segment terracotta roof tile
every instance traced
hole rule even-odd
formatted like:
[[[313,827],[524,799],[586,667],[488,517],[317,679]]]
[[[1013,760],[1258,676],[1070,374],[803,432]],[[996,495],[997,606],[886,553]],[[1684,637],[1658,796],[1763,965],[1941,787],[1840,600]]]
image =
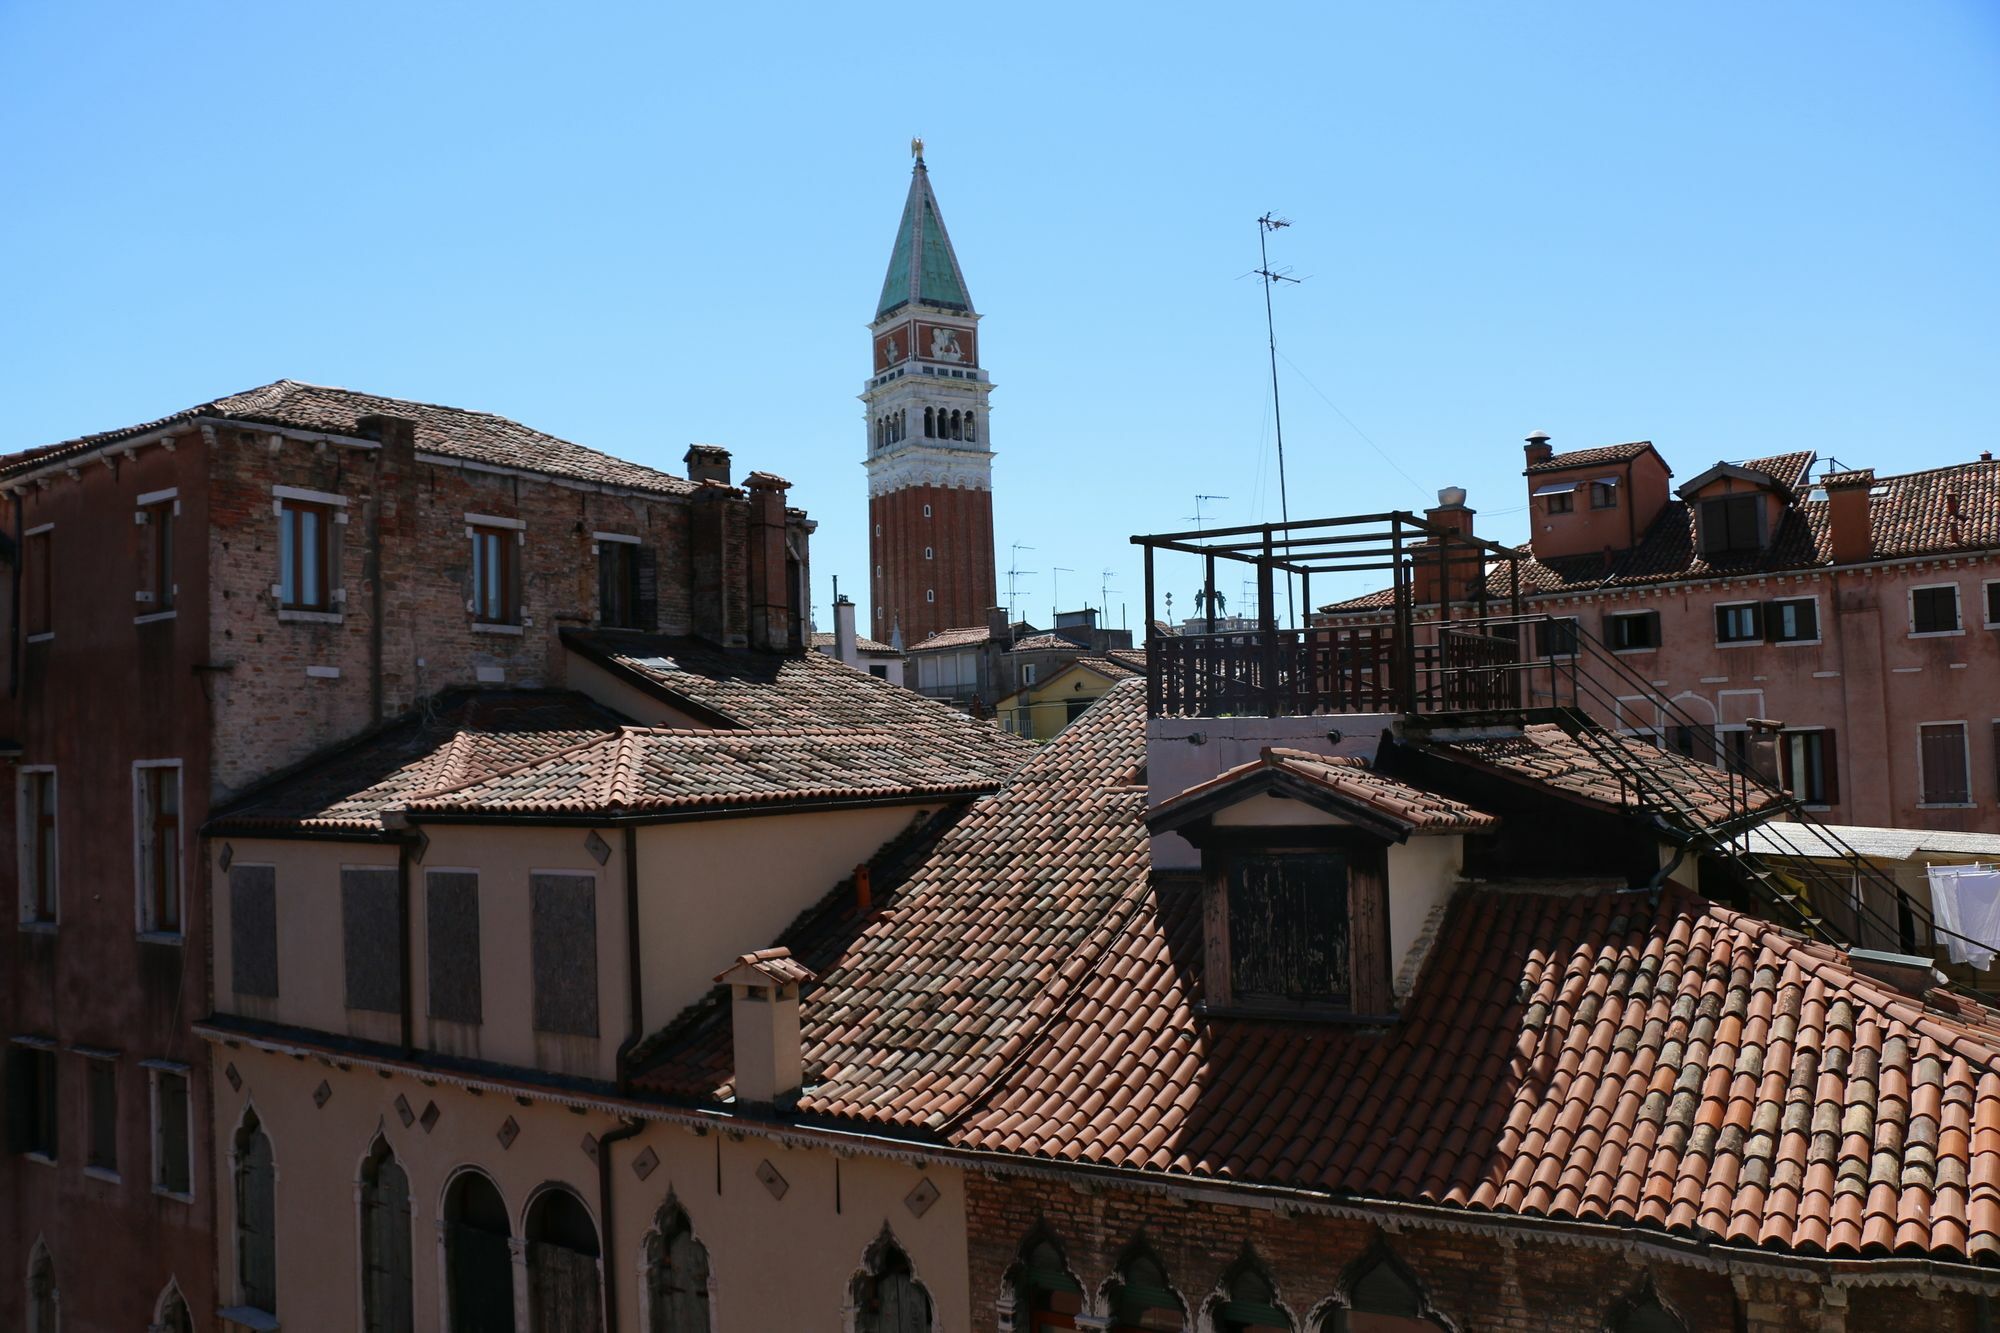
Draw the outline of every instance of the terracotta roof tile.
[[[1017,639],[1009,650],[1014,652],[1059,650],[1074,651],[1081,651],[1087,646],[1057,632],[1044,632]]]
[[[1528,467],[1525,472],[1534,475],[1580,467],[1596,466],[1622,462],[1637,457],[1655,448],[1648,440],[1615,445],[1595,447],[1555,454],[1545,461]]]
[[[777,984],[792,984],[808,982],[815,979],[812,971],[793,959],[788,948],[779,946],[754,951],[741,955],[728,967],[714,977],[715,982],[722,983],[743,972],[748,972]]]
[[[434,405],[282,379],[254,389],[220,398],[144,424],[95,434],[0,459],[0,475],[79,454],[178,422],[207,417],[349,435],[357,435],[360,417],[386,415],[413,419],[418,450],[465,460],[601,484],[672,495],[690,494],[696,488],[684,478],[640,465],[544,433],[492,413]]]
[[[857,636],[855,642],[857,649],[863,652],[900,656],[890,645],[865,637]],[[837,635],[832,633],[816,632],[811,637],[811,646],[816,649],[830,649],[837,646]]]
[[[1372,770],[1361,757],[1332,757],[1293,748],[1265,747],[1257,759],[1235,767],[1164,800],[1147,813],[1148,825],[1156,830],[1178,827],[1187,819],[1259,792],[1275,789],[1334,812],[1381,824],[1398,835],[1487,832],[1499,826],[1498,818],[1469,805]]]

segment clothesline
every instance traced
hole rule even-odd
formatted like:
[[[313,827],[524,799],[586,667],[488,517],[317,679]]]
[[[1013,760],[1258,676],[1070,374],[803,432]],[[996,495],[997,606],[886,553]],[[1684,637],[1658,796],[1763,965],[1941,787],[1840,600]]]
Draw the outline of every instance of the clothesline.
[[[1962,865],[1927,865],[1937,934],[1942,936],[1950,961],[1985,970],[1991,968],[2000,949],[2000,869],[1989,863],[1978,862]]]

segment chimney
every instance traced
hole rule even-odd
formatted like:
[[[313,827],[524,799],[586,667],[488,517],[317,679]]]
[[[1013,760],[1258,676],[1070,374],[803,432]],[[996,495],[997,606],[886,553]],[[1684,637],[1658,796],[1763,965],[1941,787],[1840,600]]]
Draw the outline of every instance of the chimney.
[[[746,569],[749,597],[749,643],[752,648],[767,651],[785,651],[793,646],[792,621],[794,609],[791,597],[786,532],[785,499],[790,483],[779,476],[755,470],[744,479],[749,494]]]
[[[1748,718],[1744,719],[1750,731],[1749,762],[1752,772],[1764,782],[1775,785],[1780,781],[1779,737],[1784,725],[1782,721],[1764,718]]]
[[[730,987],[735,1102],[742,1104],[771,1104],[797,1097],[803,1083],[799,1004],[799,985],[816,979],[813,973],[792,958],[787,948],[777,947],[741,955],[713,980]]]
[[[1413,590],[1417,605],[1436,603],[1442,600],[1463,601],[1471,597],[1483,570],[1483,558],[1478,548],[1468,545],[1447,543],[1443,559],[1445,579],[1441,587],[1440,576],[1439,540],[1426,537],[1413,554]],[[1439,504],[1425,511],[1425,521],[1433,528],[1449,534],[1471,537],[1475,512],[1465,506],[1466,490],[1461,487],[1447,487],[1439,490]]]
[[[1873,469],[1861,469],[1828,474],[1821,480],[1828,497],[1828,517],[1834,564],[1854,564],[1868,561],[1874,557],[1870,492],[1874,482]]]
[[[1525,438],[1525,456],[1526,466],[1530,468],[1549,461],[1553,455],[1550,435],[1544,431],[1537,430]]]
[[[740,612],[743,592],[742,529],[744,507],[739,493],[721,484],[703,484],[691,498],[689,529],[690,603],[690,633],[724,647],[742,647],[747,643]]]
[[[730,454],[727,449],[719,446],[698,443],[690,445],[684,458],[688,479],[698,484],[712,481],[725,486],[730,484]]]
[[[834,605],[835,641],[835,659],[850,665],[856,665],[858,661],[856,630],[856,608],[852,600],[843,595],[837,599]]]
[[[1012,641],[1012,630],[1007,607],[989,607],[986,614],[990,640],[1003,649],[1010,646]]]

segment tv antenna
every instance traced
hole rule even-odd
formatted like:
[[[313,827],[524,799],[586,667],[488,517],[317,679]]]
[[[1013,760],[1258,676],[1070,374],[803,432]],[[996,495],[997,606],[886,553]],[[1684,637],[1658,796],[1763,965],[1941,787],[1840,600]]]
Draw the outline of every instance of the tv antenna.
[[[1052,600],[1054,604],[1052,608],[1052,623],[1060,614],[1059,610],[1060,600],[1059,589],[1061,572],[1075,572],[1072,568],[1055,566],[1052,570]]]
[[[1123,590],[1112,590],[1108,588],[1109,579],[1115,575],[1113,570],[1106,568],[1101,572],[1100,597],[1100,611],[1108,611],[1108,596],[1110,592]]]
[[[1224,495],[1198,494],[1194,496],[1196,513],[1189,516],[1183,516],[1185,520],[1195,522],[1199,532],[1204,521],[1202,510],[1204,502],[1218,500],[1227,500],[1231,497]]]
[[[1268,236],[1272,232],[1292,225],[1289,219],[1279,218],[1268,212],[1258,219],[1260,248],[1260,267],[1256,272],[1263,280],[1267,321],[1267,337],[1271,375],[1276,448],[1280,477],[1281,521],[1289,523],[1288,496],[1275,340],[1272,294],[1273,287],[1280,283],[1297,284],[1303,280],[1289,276],[1289,270],[1272,271],[1268,258]],[[1292,604],[1291,581],[1287,574],[1286,585],[1288,616],[1296,619]]]
[[[1011,547],[1010,567],[1008,571],[1008,583],[1009,595],[1008,616],[1011,623],[1016,617],[1017,583],[1019,576],[1038,573],[1038,571],[1020,569],[1018,563],[1019,551],[1037,549],[1031,546],[1017,541]]]

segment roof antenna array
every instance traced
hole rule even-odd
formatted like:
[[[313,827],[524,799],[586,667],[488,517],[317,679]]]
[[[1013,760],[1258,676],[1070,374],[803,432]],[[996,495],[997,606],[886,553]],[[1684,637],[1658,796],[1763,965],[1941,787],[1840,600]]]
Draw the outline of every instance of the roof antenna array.
[[[1204,502],[1216,500],[1229,500],[1230,496],[1209,494],[1198,494],[1194,496],[1195,506],[1195,514],[1183,517],[1185,521],[1192,521],[1196,523],[1197,531],[1201,531],[1204,520],[1204,516],[1202,512]]]
[[[1008,618],[1011,625],[1017,618],[1016,605],[1018,590],[1018,580],[1021,576],[1035,574],[1039,571],[1021,569],[1017,561],[1020,550],[1032,550],[1037,548],[1017,541],[1011,546],[1010,566],[1007,574],[1009,599],[1008,608]]]
[[[1278,283],[1300,283],[1301,279],[1289,276],[1290,270],[1273,271],[1269,265],[1267,241],[1270,232],[1293,225],[1290,220],[1277,217],[1269,211],[1258,219],[1260,248],[1260,268],[1255,271],[1263,280],[1267,321],[1267,338],[1270,362],[1276,447],[1280,477],[1281,521],[1289,523],[1288,497],[1271,290]],[[1291,580],[1288,574],[1286,581],[1287,613],[1296,623],[1296,613],[1292,606]]]

